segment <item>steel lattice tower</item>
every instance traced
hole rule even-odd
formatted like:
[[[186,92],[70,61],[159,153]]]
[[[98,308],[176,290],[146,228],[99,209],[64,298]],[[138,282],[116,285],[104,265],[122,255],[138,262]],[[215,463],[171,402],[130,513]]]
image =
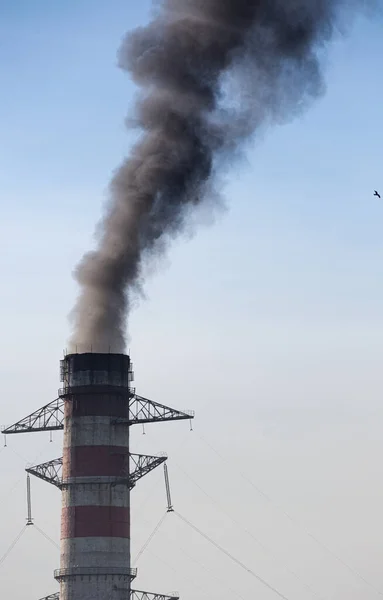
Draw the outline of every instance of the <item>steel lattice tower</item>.
[[[61,378],[63,386],[57,399],[3,431],[6,435],[10,434],[43,431],[64,430],[63,457],[29,468],[28,472],[58,487],[62,494],[60,568],[54,572],[61,591],[42,600],[173,600],[179,598],[130,589],[137,570],[131,567],[130,546],[130,492],[140,478],[164,462],[167,457],[139,455],[130,453],[129,434],[130,426],[161,421],[191,419],[194,413],[181,412],[139,396],[131,386],[133,375],[130,357],[123,354],[84,353],[67,355],[61,362]]]

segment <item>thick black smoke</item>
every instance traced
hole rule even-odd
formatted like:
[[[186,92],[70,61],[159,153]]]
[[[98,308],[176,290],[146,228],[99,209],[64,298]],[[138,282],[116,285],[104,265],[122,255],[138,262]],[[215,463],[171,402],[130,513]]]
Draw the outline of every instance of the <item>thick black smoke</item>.
[[[74,328],[72,343],[82,350],[125,351],[126,323],[133,297],[139,287],[143,263],[152,255],[162,251],[167,240],[184,229],[190,217],[190,209],[207,198],[215,172],[259,127],[293,116],[323,89],[318,56],[324,44],[331,38],[343,15],[359,4],[366,5],[364,0],[214,0],[161,0],[152,23],[129,34],[120,49],[120,67],[129,72],[142,91],[136,106],[135,122],[143,131],[131,154],[115,173],[110,185],[110,202],[101,226],[97,250],[84,256],[75,273],[81,291],[73,312]]]

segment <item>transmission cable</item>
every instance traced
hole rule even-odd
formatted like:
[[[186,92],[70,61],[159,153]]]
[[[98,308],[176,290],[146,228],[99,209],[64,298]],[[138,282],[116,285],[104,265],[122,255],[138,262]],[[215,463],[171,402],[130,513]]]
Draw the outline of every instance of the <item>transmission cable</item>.
[[[195,579],[188,577],[183,574],[182,577],[184,580],[188,582],[204,596],[210,599],[211,597],[210,593],[206,592],[204,588],[196,583]],[[151,548],[147,551],[155,558],[169,568],[178,576],[180,576],[179,571],[171,564],[164,560],[164,558],[155,553]]]
[[[188,559],[188,560],[193,562],[208,573],[210,577],[214,579],[219,582],[221,586],[226,588],[230,592],[232,596],[230,597],[236,596],[242,600],[246,599],[236,590],[235,590],[228,585],[227,582],[222,580],[222,575],[217,576],[212,569],[207,567],[205,564],[198,560],[193,557],[187,552],[178,544],[178,548]],[[174,542],[169,536],[165,536],[171,541],[172,546],[174,546]],[[164,536],[164,531],[160,531],[161,535]]]
[[[59,550],[60,548],[58,544],[47,534],[38,526],[37,526],[35,522],[33,525],[36,530],[47,540]]]
[[[153,539],[163,523],[167,515],[167,513],[165,513],[161,518],[147,540],[146,541],[137,555],[134,562],[137,563],[140,558],[143,554]]]
[[[21,538],[28,526],[24,525],[22,529],[11,544],[4,554],[0,559],[0,568],[2,565]],[[58,549],[59,549],[59,547],[57,543],[53,540],[42,530],[36,525],[34,523],[34,529],[35,527],[40,534],[41,534],[49,541]]]
[[[207,492],[179,465],[176,463],[178,467],[191,482],[214,504],[236,525],[240,528],[250,537],[255,541],[262,550],[272,558],[275,562],[280,564],[284,570],[297,580],[300,584],[303,587],[313,596],[321,600],[323,600],[321,596],[308,584],[294,571],[287,566],[273,551],[256,537],[250,530],[228,513],[221,503],[214,498]]]
[[[351,573],[362,581],[376,593],[383,597],[383,593],[379,590],[370,582],[357,570],[344,561],[343,559],[312,533],[300,522],[289,514],[286,510],[273,501],[273,499],[264,492],[249,478],[242,472],[236,468],[236,472],[255,489],[258,494],[272,506],[279,511],[292,523],[299,528],[319,546],[346,568]],[[202,436],[197,434],[197,435],[220,459],[230,465],[230,461],[221,454],[206,440]]]
[[[21,475],[16,481],[8,490],[5,494],[0,497],[0,504],[10,496],[16,488],[22,482],[24,475]],[[32,464],[35,464],[46,449],[46,441],[43,446],[39,451],[32,462]],[[17,454],[11,447],[7,445],[8,446],[4,446],[2,450],[6,448],[10,448],[13,453],[17,455]],[[25,460],[25,464],[31,464],[26,461]],[[20,454],[18,458],[22,458]]]
[[[197,527],[175,510],[175,513],[180,519],[217,549],[224,554],[235,563],[259,581],[262,585],[266,587],[277,595],[284,600],[290,600],[278,590],[257,574],[251,569],[212,539],[207,534],[203,532]]]
[[[24,533],[27,528],[27,525],[24,525],[22,529],[16,537],[15,539],[0,559],[0,566],[1,566],[14,548]]]
[[[193,562],[203,569],[208,573],[210,577],[216,580],[232,594],[232,595],[237,597],[241,600],[245,600],[245,598],[236,590],[230,587],[227,583],[223,581],[221,576],[217,576],[213,571],[204,564],[193,557],[188,553],[168,535],[162,530],[159,532],[161,536],[165,538],[170,543],[172,547],[177,546],[179,551],[183,553],[188,559],[188,560]],[[163,561],[166,565],[178,573],[178,571],[172,566],[164,561]],[[149,553],[156,556],[152,549],[148,549]],[[195,585],[195,582],[192,583]]]

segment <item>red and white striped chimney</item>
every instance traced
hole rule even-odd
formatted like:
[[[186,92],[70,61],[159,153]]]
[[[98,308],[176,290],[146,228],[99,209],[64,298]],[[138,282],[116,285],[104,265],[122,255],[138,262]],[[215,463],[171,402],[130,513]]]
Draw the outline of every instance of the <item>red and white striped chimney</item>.
[[[119,354],[87,354],[69,354],[62,362],[62,378],[65,388],[60,392],[65,401],[61,535],[61,554],[60,569],[55,573],[60,585],[60,600],[125,600],[129,598],[130,584],[135,572],[130,568],[130,511],[129,474],[129,389],[131,372],[129,356]]]

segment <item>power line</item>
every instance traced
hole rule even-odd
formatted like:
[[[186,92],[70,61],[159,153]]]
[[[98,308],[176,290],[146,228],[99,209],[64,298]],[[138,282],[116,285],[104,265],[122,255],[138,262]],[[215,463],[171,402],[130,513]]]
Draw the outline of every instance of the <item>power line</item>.
[[[267,554],[269,554],[276,563],[280,563],[285,570],[300,583],[300,585],[308,591],[311,595],[320,600],[322,600],[322,597],[296,573],[282,562],[274,553],[274,552],[259,540],[257,539],[255,535],[230,515],[222,506],[222,505],[203,489],[177,462],[173,460],[179,469],[212,503],[216,504],[223,513],[234,523],[239,527],[256,542],[261,549]],[[165,482],[168,505],[168,511],[173,512],[173,509],[170,494],[170,486],[166,462],[164,466]]]
[[[137,563],[139,559],[143,554],[158,531],[163,523],[167,515],[167,513],[165,513],[161,518],[145,543],[137,555],[134,562]]]
[[[23,474],[13,485],[13,486],[8,489],[7,493],[4,494],[0,499],[0,506],[3,502],[3,501],[7,499],[20,484],[22,481],[24,476]]]
[[[213,503],[218,506],[222,513],[226,515],[230,520],[244,531],[247,535],[251,537],[266,554],[269,554],[274,561],[281,564],[284,569],[302,585],[310,594],[319,599],[321,598],[314,589],[304,581],[302,579],[299,575],[283,563],[274,553],[271,549],[262,542],[249,530],[227,512],[222,506],[222,504],[215,499],[205,490],[179,465],[175,463],[177,466],[192,483]]]
[[[22,529],[11,544],[4,554],[0,559],[0,566],[1,566],[9,555],[20,539],[24,533],[28,525],[24,525]]]
[[[211,595],[205,591],[203,587],[199,585],[197,585],[195,579],[192,579],[183,574],[182,577],[184,580],[189,582],[195,589],[199,590],[199,593],[206,597],[211,598]],[[150,549],[149,552],[151,554],[158,560],[161,562],[179,576],[180,576],[180,574],[178,570],[173,566],[169,563],[163,559],[163,557],[158,555]]]
[[[188,553],[168,535],[162,530],[161,531],[157,530],[162,537],[166,538],[168,542],[172,545],[173,548],[176,543],[178,550],[182,552],[188,559],[196,564],[206,571],[210,576],[216,580],[232,594],[242,600],[246,599],[236,590],[230,587],[227,583],[222,580],[222,576],[218,576],[210,569],[200,561],[197,560]],[[164,561],[163,562],[169,567],[176,572],[179,572],[173,567]],[[156,556],[152,549],[147,550],[155,556]],[[192,584],[199,589],[203,589],[198,586],[195,586],[195,582]]]
[[[376,593],[383,597],[383,593],[379,590],[370,582],[357,570],[344,561],[341,557],[332,550],[323,542],[308,530],[303,524],[293,517],[283,508],[273,501],[273,499],[264,492],[249,478],[242,472],[236,468],[236,472],[255,489],[259,495],[277,510],[278,510],[297,527],[298,527],[310,538],[318,545],[341,564],[356,577],[369,587]],[[221,454],[206,440],[202,436],[197,434],[197,435],[220,459],[230,465],[230,461]]]
[[[213,571],[200,561],[197,560],[188,553],[182,548],[178,544],[178,549],[190,560],[201,567],[203,569],[213,578],[217,581],[224,587],[233,594],[242,600],[245,600],[243,596],[239,592],[230,587],[226,582],[222,580],[222,575],[218,577]],[[160,535],[164,535],[162,531]],[[174,544],[173,540],[171,544]]]
[[[259,582],[284,600],[290,600],[264,579],[258,575],[251,569],[225,549],[216,542],[211,538],[179,513],[175,511],[176,515],[191,528],[201,536],[229,558],[239,566],[259,581]]]
[[[59,550],[60,548],[58,544],[47,534],[40,528],[34,523],[34,528],[47,540]]]
[[[22,482],[24,475],[23,475],[18,478],[18,479],[8,490],[5,494],[0,497],[0,504],[10,496],[16,488]],[[46,444],[45,442],[43,446],[40,450],[35,457],[32,462],[32,464],[36,463],[41,455],[42,455],[46,448]],[[0,453],[7,448],[10,448],[12,452],[17,455],[23,460],[24,460],[21,456],[14,452],[14,451],[11,447],[7,445],[8,446],[3,446],[2,450],[0,450]],[[28,464],[26,460],[25,462],[27,464]]]

